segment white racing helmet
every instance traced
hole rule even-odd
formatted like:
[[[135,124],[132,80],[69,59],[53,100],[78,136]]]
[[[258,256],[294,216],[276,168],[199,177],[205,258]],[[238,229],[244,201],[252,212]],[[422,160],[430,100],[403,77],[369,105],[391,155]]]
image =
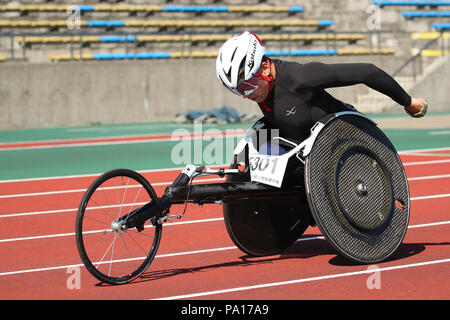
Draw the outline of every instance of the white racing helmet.
[[[217,77],[222,81],[223,85],[234,93],[241,96],[244,95],[238,88],[241,83],[248,80],[259,70],[261,62],[265,54],[265,49],[259,38],[253,33],[246,31],[227,40],[221,47],[218,54],[216,62],[216,67]]]

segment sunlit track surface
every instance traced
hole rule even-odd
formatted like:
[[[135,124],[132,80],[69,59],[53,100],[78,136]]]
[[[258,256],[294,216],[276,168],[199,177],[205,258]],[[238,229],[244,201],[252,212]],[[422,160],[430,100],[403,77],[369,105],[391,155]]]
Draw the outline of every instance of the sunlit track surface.
[[[318,228],[309,228],[302,238],[280,255],[255,258],[247,256],[235,247],[227,234],[220,205],[206,205],[201,208],[189,203],[186,215],[180,220],[164,224],[161,244],[156,257],[149,269],[132,283],[120,286],[102,285],[89,274],[82,264],[76,248],[74,232],[76,212],[84,191],[97,176],[79,176],[39,179],[28,179],[0,182],[0,200],[2,204],[0,217],[0,299],[271,299],[448,299],[449,285],[448,274],[450,259],[450,211],[450,156],[445,154],[446,150],[421,150],[416,152],[402,152],[401,157],[407,174],[411,197],[411,218],[404,242],[390,260],[373,266],[353,264],[338,255],[321,235]],[[140,172],[152,183],[159,196],[180,170],[152,170]],[[171,211],[178,214],[184,206],[174,206]],[[222,181],[211,176],[204,183]],[[100,228],[91,232],[103,232]]]

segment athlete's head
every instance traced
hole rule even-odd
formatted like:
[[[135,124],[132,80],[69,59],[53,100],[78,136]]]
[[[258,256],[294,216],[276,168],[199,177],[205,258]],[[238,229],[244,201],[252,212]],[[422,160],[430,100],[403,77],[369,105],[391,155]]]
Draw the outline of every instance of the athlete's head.
[[[261,65],[270,66],[270,62],[265,56],[265,49],[259,38],[253,33],[246,31],[233,37],[225,42],[220,49],[216,61],[216,68],[217,76],[225,87],[234,93],[240,96],[252,98],[252,95],[255,95],[261,79],[270,82],[272,79],[267,72],[263,72]]]

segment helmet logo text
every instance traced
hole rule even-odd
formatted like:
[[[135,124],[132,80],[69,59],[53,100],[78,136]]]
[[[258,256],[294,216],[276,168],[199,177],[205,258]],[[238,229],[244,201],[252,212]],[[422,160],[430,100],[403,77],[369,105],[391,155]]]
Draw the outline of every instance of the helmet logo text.
[[[257,46],[257,42],[255,39],[253,42],[253,46],[252,51],[250,55],[250,59],[247,65],[248,66],[251,71],[254,65],[254,60]]]

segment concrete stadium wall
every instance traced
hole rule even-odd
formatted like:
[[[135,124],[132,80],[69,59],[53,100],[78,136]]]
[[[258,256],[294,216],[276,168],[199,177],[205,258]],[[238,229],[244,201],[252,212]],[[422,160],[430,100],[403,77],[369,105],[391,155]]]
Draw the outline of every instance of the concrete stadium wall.
[[[436,60],[435,63],[431,64],[424,73],[417,80],[414,86],[411,90],[411,94],[416,97],[421,97],[426,99],[429,105],[428,112],[435,112],[450,111],[450,80],[449,76],[450,72],[450,55],[447,55]]]
[[[0,66],[0,129],[88,125],[95,123],[106,124],[157,121],[172,120],[175,115],[188,109],[208,109],[220,107],[224,105],[239,105],[241,109],[255,109],[251,103],[233,96],[220,87],[215,75],[215,67],[212,60],[186,62],[178,61],[111,62],[81,62],[54,64],[13,64]]]
[[[235,96],[222,87],[215,75],[215,59],[189,60],[84,62],[32,64],[22,63],[0,65],[0,129],[32,128],[70,126],[81,126],[97,124],[137,123],[173,120],[176,114],[190,109],[205,110],[221,107],[225,105],[233,107],[244,113],[261,114],[254,102]],[[389,73],[393,72],[404,60],[399,58],[375,56],[373,57],[348,57],[318,58],[313,60],[331,63],[364,61],[376,64]],[[448,88],[448,62],[445,68],[440,69],[441,74],[435,76],[436,82],[424,82],[422,87],[425,92],[435,92],[434,97],[440,101],[448,101],[448,90],[435,90],[436,86],[440,88]],[[328,90],[338,98],[349,103],[355,103],[357,95],[367,92],[368,88],[363,85]],[[300,58],[295,61],[305,63],[310,59]],[[443,79],[447,82],[446,86],[442,84]]]

